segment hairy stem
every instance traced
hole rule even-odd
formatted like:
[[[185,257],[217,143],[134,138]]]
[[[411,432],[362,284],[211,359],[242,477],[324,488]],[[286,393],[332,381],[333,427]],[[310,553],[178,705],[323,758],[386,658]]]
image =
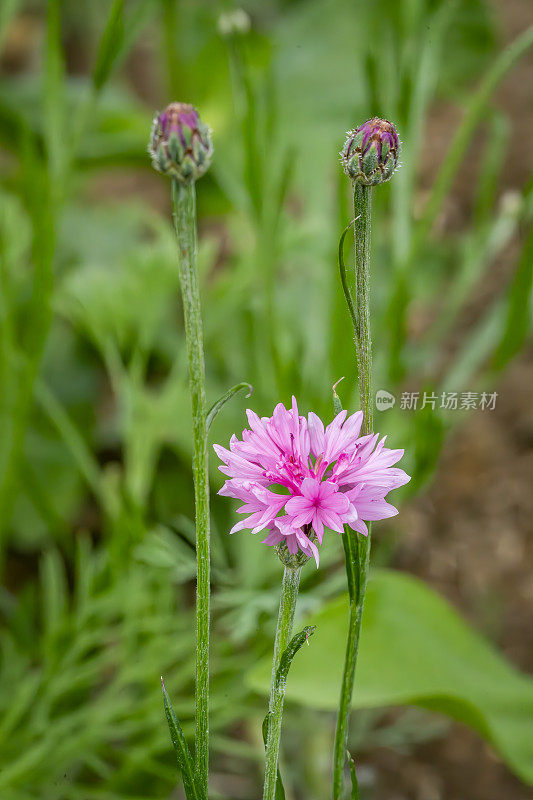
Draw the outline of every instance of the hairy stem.
[[[357,657],[370,556],[370,524],[368,537],[345,529],[343,534],[350,601],[349,624],[334,749],[333,800],[341,800],[348,734],[348,724],[351,706]],[[362,434],[372,433],[373,421],[372,390],[371,386],[372,360],[370,325],[370,251],[371,229],[371,187],[354,184],[355,285],[355,334],[360,401],[363,414]]]
[[[355,272],[356,295],[355,299],[357,322],[356,343],[360,401],[364,416],[362,428],[363,435],[372,432],[373,424],[373,414],[371,380],[372,366],[372,351],[370,327],[370,259],[372,187],[355,184],[354,191],[354,202]]]
[[[192,407],[193,451],[193,466],[196,518],[197,583],[196,606],[196,711],[195,764],[198,783],[202,788],[204,796],[207,796],[209,753],[209,616],[210,594],[210,549],[209,500],[206,412],[205,373],[202,325],[196,261],[197,247],[195,182],[184,184],[173,178],[172,185],[172,210],[179,251],[179,265],[189,366],[189,383]]]
[[[293,569],[286,566],[284,570],[274,648],[269,709],[269,722],[266,749],[266,755],[263,800],[274,800],[275,796],[284,698],[284,692],[276,691],[276,675],[280,662],[281,657],[288,646],[292,630],[301,572],[301,568]]]

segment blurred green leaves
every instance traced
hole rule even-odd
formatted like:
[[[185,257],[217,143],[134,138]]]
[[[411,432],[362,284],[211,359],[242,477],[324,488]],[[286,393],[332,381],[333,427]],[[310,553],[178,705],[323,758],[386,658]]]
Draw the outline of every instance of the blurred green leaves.
[[[354,708],[368,708],[402,704],[414,704],[446,714],[474,728],[493,745],[515,773],[525,781],[533,784],[533,679],[519,673],[480,636],[471,629],[443,599],[416,578],[389,570],[379,570],[372,577],[368,585],[354,696]],[[304,651],[293,665],[286,698],[314,708],[334,710],[338,702],[338,688],[342,669],[348,601],[343,595],[306,621],[316,627],[312,651]],[[249,673],[249,686],[264,693],[268,692],[270,676],[267,658]]]

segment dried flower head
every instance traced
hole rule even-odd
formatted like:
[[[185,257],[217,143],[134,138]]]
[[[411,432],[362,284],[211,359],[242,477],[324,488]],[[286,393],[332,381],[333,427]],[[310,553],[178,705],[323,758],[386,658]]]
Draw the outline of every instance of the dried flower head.
[[[389,180],[399,163],[401,144],[393,123],[379,118],[372,118],[357,128],[348,132],[344,146],[340,154],[344,171],[352,180],[369,186],[379,184]]]
[[[219,469],[228,477],[219,494],[239,499],[244,503],[236,511],[247,516],[233,527],[230,534],[242,529],[251,529],[253,533],[269,531],[264,543],[280,546],[294,556],[302,552],[308,557],[313,555],[318,565],[319,556],[316,542],[322,543],[325,527],[340,533],[347,525],[366,536],[368,532],[365,521],[382,519],[396,514],[398,510],[384,500],[389,491],[406,483],[410,478],[403,470],[391,467],[403,456],[403,450],[392,450],[384,447],[385,439],[373,434],[359,436],[363,415],[360,411],[348,417],[346,411],[341,411],[326,428],[317,415],[310,413],[307,419],[299,414],[296,401],[293,397],[291,410],[278,403],[272,417],[259,418],[251,409],[247,411],[250,428],[243,431],[242,440],[232,436],[229,450],[217,445],[213,447],[224,464]]]
[[[213,150],[210,128],[202,122],[195,107],[189,104],[175,102],[170,104],[162,113],[156,115],[154,119],[148,149],[154,168],[163,173],[177,178],[184,183],[194,181],[203,175],[210,166]]]

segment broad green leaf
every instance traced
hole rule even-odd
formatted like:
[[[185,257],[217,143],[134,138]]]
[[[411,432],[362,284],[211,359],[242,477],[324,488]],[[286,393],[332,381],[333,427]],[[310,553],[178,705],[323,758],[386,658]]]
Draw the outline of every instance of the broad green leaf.
[[[420,705],[448,715],[474,728],[493,745],[514,772],[524,781],[533,783],[533,679],[522,674],[497,653],[489,643],[467,625],[447,603],[418,579],[392,570],[378,570],[368,584],[361,643],[355,683],[354,707],[364,708],[408,704]],[[348,596],[344,595],[326,606],[308,621],[318,627],[312,652],[304,651],[293,667],[292,678],[287,687],[287,698],[320,709],[336,710],[343,662],[348,609]],[[252,688],[262,692],[269,691],[270,665],[267,658],[255,667],[248,679]]]

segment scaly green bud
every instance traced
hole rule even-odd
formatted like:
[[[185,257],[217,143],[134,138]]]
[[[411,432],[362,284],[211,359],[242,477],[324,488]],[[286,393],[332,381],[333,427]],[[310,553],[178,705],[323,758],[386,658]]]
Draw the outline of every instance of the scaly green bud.
[[[179,179],[183,184],[196,180],[204,174],[210,166],[213,149],[210,129],[201,120],[195,106],[176,102],[168,105],[164,112],[156,115],[154,119],[148,149],[154,168],[160,172]]]
[[[401,147],[401,143],[394,126],[391,122],[378,118],[372,118],[359,127],[347,133],[347,137],[341,153],[341,161],[344,171],[353,181],[369,186],[377,185],[390,179],[393,173],[398,166]]]

